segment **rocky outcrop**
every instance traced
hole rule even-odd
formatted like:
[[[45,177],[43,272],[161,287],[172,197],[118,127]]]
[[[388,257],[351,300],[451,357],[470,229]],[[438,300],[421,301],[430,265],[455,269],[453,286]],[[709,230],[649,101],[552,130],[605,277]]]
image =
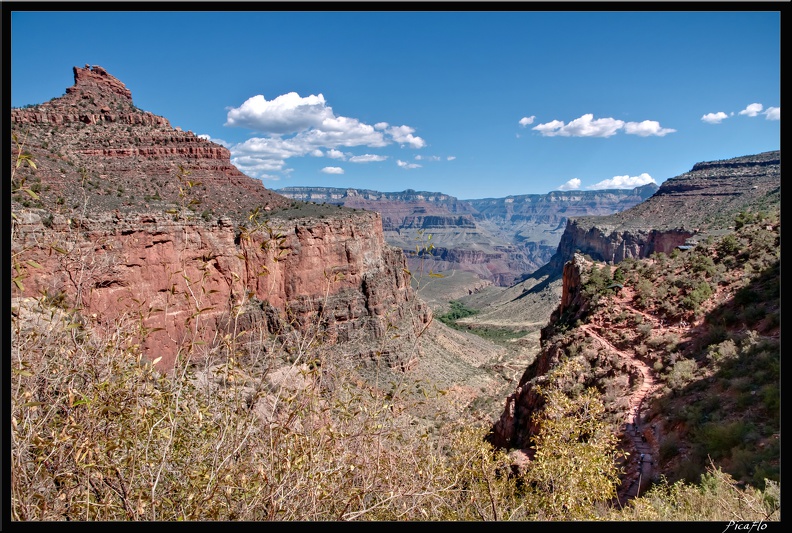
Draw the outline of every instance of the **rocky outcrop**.
[[[75,84],[63,96],[38,105],[11,110],[12,129],[26,149],[34,155],[37,171],[22,166],[17,175],[41,183],[40,197],[45,205],[83,206],[88,212],[114,211],[141,212],[187,205],[199,213],[228,215],[241,220],[255,207],[273,210],[290,206],[291,201],[264,188],[261,182],[244,175],[231,163],[229,149],[172,126],[167,119],[139,109],[132,103],[131,94],[124,84],[99,67],[74,68]]]
[[[599,217],[583,217],[570,219],[562,236],[556,253],[547,264],[550,268],[559,270],[578,252],[589,255],[595,260],[617,263],[626,258],[645,258],[656,252],[668,253],[692,238],[700,239],[712,232],[717,232],[732,226],[735,215],[745,209],[759,209],[771,203],[780,196],[780,152],[776,151],[719,161],[697,163],[690,172],[665,181],[653,196],[634,207],[612,215]]]
[[[83,69],[77,66],[73,67],[75,86],[66,89],[67,94],[82,92],[90,92],[91,88],[95,88],[98,92],[103,93],[107,92],[119,95],[131,101],[132,99],[131,91],[119,80],[111,75],[103,68],[99,66],[90,67],[87,63]]]
[[[583,277],[590,264],[580,255],[575,253],[574,258],[564,265],[562,279],[562,293],[560,305],[552,314],[548,326],[542,329],[541,341],[544,346],[532,363],[523,374],[514,392],[507,397],[503,412],[492,428],[491,442],[499,448],[529,450],[532,438],[539,429],[532,415],[539,411],[544,404],[543,398],[537,391],[536,386],[542,383],[545,375],[566,354],[554,346],[546,346],[547,337],[552,325],[565,311],[582,306],[580,297]]]
[[[645,229],[613,230],[609,232],[607,228],[587,225],[586,221],[570,220],[559,244],[556,254],[549,263],[554,269],[566,259],[570,258],[577,252],[586,254],[597,260],[617,263],[627,258],[638,258],[647,257],[656,252],[669,253],[695,235],[696,231],[679,228],[665,230]]]
[[[254,338],[247,333],[295,333],[327,343],[381,338],[390,324],[407,318],[418,329],[428,324],[432,315],[411,289],[404,254],[384,242],[381,217],[377,213],[334,208],[311,208],[266,190],[260,181],[245,176],[230,163],[228,149],[172,127],[165,119],[137,120],[133,117],[155,117],[134,107],[126,86],[99,67],[75,68],[75,84],[64,96],[38,106],[14,110],[11,121],[16,140],[32,157],[36,167],[20,166],[14,174],[12,248],[14,256],[15,296],[64,296],[78,308],[81,319],[100,327],[111,327],[118,320],[135,320],[141,327],[140,343],[144,354],[169,369],[180,351],[198,342],[210,349],[240,335],[240,346]]]
[[[556,251],[568,217],[575,216],[609,214],[629,208],[644,200],[657,190],[657,185],[650,184],[630,190],[576,191],[556,191],[546,194],[524,195],[474,200],[461,200],[445,194],[410,190],[399,192],[381,192],[368,190],[308,187],[288,187],[277,191],[287,197],[300,200],[373,210],[382,214],[386,240],[406,251],[411,269],[425,268],[435,271],[461,270],[473,273],[498,285],[509,286],[547,263]],[[425,236],[431,232],[434,249],[431,254],[416,258],[415,247],[424,245],[419,230]]]

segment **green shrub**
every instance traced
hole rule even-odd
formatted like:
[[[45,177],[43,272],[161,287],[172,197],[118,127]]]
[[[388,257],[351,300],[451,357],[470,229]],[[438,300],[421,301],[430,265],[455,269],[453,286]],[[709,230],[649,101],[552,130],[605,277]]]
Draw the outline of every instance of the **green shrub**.
[[[690,359],[683,359],[676,362],[666,377],[666,381],[671,389],[679,390],[694,379],[698,368],[696,362]]]

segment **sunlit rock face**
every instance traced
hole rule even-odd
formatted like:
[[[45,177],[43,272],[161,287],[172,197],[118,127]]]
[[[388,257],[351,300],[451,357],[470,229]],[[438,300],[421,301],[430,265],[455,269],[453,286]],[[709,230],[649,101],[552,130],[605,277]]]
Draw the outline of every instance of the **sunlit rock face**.
[[[353,337],[381,338],[390,323],[409,316],[419,327],[432,319],[429,310],[412,293],[404,254],[384,242],[381,217],[375,213],[342,209],[318,211],[266,189],[260,181],[242,174],[231,162],[228,149],[171,126],[167,119],[135,108],[127,87],[99,66],[74,67],[75,83],[65,94],[46,103],[12,111],[12,154],[29,153],[36,168],[22,163],[14,172],[12,243],[13,256],[27,263],[14,269],[15,276],[25,269],[13,296],[66,294],[79,308],[82,318],[107,326],[119,320],[135,319],[148,331],[140,337],[144,354],[169,369],[180,350],[197,341],[209,344],[247,329],[273,333],[286,330],[321,331],[323,342],[342,342]]]
[[[656,185],[650,184],[630,190],[572,191],[555,191],[551,193],[468,200],[460,200],[447,194],[409,190],[395,192],[319,187],[289,187],[278,190],[280,194],[297,200],[340,205],[351,208],[373,210],[382,215],[385,238],[391,244],[405,250],[411,270],[436,271],[462,270],[473,273],[482,279],[501,286],[511,286],[525,274],[533,272],[546,263],[555,253],[568,219],[573,216],[606,215],[629,208],[649,197],[658,189]],[[422,253],[427,243],[432,245],[431,253]]]

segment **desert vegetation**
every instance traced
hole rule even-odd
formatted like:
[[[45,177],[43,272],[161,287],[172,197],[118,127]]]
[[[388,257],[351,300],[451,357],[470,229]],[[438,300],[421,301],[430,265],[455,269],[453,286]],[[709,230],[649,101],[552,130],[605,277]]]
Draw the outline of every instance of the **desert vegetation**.
[[[141,340],[147,333],[139,315],[130,314],[103,326],[94,322],[67,293],[14,299],[12,316],[11,504],[12,520],[687,520],[773,519],[778,517],[778,484],[742,485],[737,480],[763,475],[778,480],[771,461],[759,462],[735,443],[752,431],[761,440],[778,427],[770,415],[764,428],[737,421],[719,425],[681,426],[663,445],[668,461],[678,456],[674,442],[688,441],[729,466],[763,464],[763,469],[734,470],[736,478],[713,464],[699,480],[659,481],[655,488],[621,508],[612,504],[619,478],[619,452],[607,403],[607,388],[583,386],[571,377],[595,369],[571,357],[550,374],[542,391],[547,407],[535,416],[540,429],[535,442],[535,457],[526,470],[516,471],[509,457],[486,442],[489,423],[461,413],[450,423],[428,424],[444,392],[422,389],[419,395],[408,380],[373,385],[335,350],[323,350],[320,337],[298,337],[295,329],[282,336],[265,331],[234,331],[213,345],[185,341],[174,368],[166,373],[155,369],[156,356],[140,352]],[[778,412],[771,385],[775,374],[756,358],[778,356],[766,340],[751,335],[735,338],[726,335],[701,348],[700,358],[718,362],[716,377],[727,391],[737,387],[728,376],[747,376],[741,365],[765,366],[764,381],[740,385],[742,391],[761,389],[762,409]],[[683,371],[678,362],[664,369],[668,386],[682,395],[701,372],[697,366]],[[747,302],[771,291],[772,277],[740,288]],[[24,253],[14,257],[18,284],[37,267],[24,262]],[[750,239],[770,242],[749,223],[736,238],[745,246]],[[623,266],[625,284],[639,285],[640,264]],[[755,258],[741,263],[764,273],[767,254]],[[775,322],[760,318],[748,324],[765,333]],[[593,351],[572,338],[569,355]],[[706,315],[716,325],[724,320],[724,307]],[[655,258],[654,263],[677,260],[683,269],[684,258]],[[741,244],[733,253],[748,253]],[[591,283],[605,284],[596,274]]]
[[[659,442],[659,466],[670,481],[700,482],[711,460],[743,485],[764,488],[780,480],[779,415],[780,355],[779,212],[767,211],[743,211],[735,218],[736,231],[719,238],[709,237],[691,249],[653,255],[649,260],[625,260],[617,266],[592,264],[582,291],[582,305],[568,310],[549,331],[548,350],[555,350],[558,358],[575,357],[584,361],[584,370],[577,373],[580,383],[596,385],[606,396],[614,424],[623,419],[627,406],[619,403],[625,392],[641,381],[631,376],[628,383],[620,383],[619,367],[624,362],[580,332],[582,326],[594,330],[614,348],[650,366],[659,385],[650,400],[647,417],[663,429]]]
[[[735,234],[703,243],[693,251],[592,269],[584,290],[584,304],[548,327],[545,349],[554,351],[558,360],[538,389],[544,407],[531,418],[537,428],[529,464],[517,469],[511,456],[487,442],[492,422],[446,403],[447,391],[411,379],[408,372],[389,368],[383,350],[372,349],[372,361],[357,361],[322,337],[320,312],[310,327],[286,321],[276,330],[243,322],[245,310],[260,303],[245,292],[229,307],[227,331],[208,337],[201,279],[187,280],[195,306],[172,368],[157,369],[161,355],[141,349],[151,331],[145,317],[160,311],[142,306],[106,321],[85,312],[81,302],[99,265],[74,242],[37,243],[85,276],[72,292],[56,286],[35,296],[22,296],[24,284],[42,268],[24,248],[12,248],[10,384],[10,512],[13,521],[353,520],[778,520],[780,503],[778,446],[779,424],[779,214],[742,213]],[[664,387],[653,399],[654,416],[668,416],[659,458],[674,476],[659,479],[650,490],[621,507],[616,498],[625,453],[618,440],[622,391],[637,384],[613,371],[623,363],[614,353],[592,343],[580,328],[588,324],[620,350],[632,349],[653,366]],[[25,202],[40,202],[36,164],[17,137],[12,174],[13,218],[25,211]],[[200,223],[204,206],[191,200],[202,186],[181,170],[172,218]],[[254,232],[270,236],[264,244],[278,249],[281,234],[255,209],[238,232],[240,240]],[[286,218],[331,215],[338,207],[293,204],[283,210]],[[84,179],[61,204],[85,213],[91,180]],[[695,336],[664,327],[684,320],[700,327]],[[388,336],[404,335],[409,323],[388,325]],[[449,323],[470,312],[462,306],[452,306]],[[626,307],[613,303],[619,294],[631,295]]]

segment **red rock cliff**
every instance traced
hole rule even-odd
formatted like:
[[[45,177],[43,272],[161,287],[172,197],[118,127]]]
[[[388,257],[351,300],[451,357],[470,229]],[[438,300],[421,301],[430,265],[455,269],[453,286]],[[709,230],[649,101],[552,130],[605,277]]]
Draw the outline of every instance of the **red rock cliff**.
[[[75,83],[64,96],[40,105],[12,111],[12,128],[16,139],[31,156],[36,166],[14,166],[12,244],[15,277],[14,296],[65,295],[82,308],[80,315],[101,325],[127,318],[140,321],[149,331],[142,346],[150,360],[161,356],[160,367],[171,367],[180,349],[194,341],[215,344],[228,333],[261,327],[272,333],[288,331],[321,332],[323,342],[341,342],[360,335],[375,338],[384,334],[388,323],[410,316],[416,326],[428,323],[431,313],[412,293],[402,252],[385,244],[380,216],[375,213],[303,205],[267,190],[262,183],[243,174],[231,164],[228,149],[170,126],[167,120],[135,108],[127,87],[100,67],[74,68]],[[250,222],[251,209],[261,213],[262,227]],[[15,143],[13,153],[22,151]]]
[[[273,235],[260,231],[245,239],[226,218],[213,223],[173,221],[172,217],[155,214],[126,218],[108,214],[92,219],[68,220],[58,215],[46,228],[39,210],[17,211],[12,249],[27,261],[32,260],[42,268],[28,269],[30,276],[23,280],[23,295],[54,294],[61,292],[80,298],[83,315],[108,324],[123,316],[143,316],[142,325],[155,330],[144,340],[143,349],[151,358],[162,357],[161,366],[170,368],[180,347],[189,341],[211,342],[233,329],[233,316],[249,327],[258,325],[272,332],[288,327],[305,332],[318,326],[328,342],[346,341],[358,333],[374,339],[383,335],[388,324],[412,314],[420,325],[429,322],[429,310],[413,295],[405,269],[406,265],[402,251],[389,247],[383,239],[379,215],[366,212],[325,220],[307,218],[291,221],[272,219]]]

